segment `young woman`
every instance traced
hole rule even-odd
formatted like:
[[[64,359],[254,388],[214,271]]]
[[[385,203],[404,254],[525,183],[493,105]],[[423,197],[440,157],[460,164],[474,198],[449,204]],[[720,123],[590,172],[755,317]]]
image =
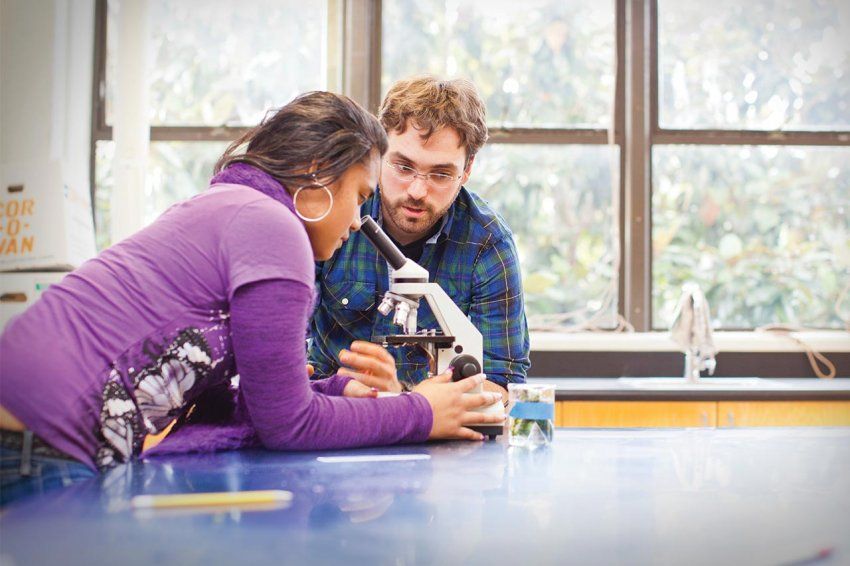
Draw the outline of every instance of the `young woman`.
[[[358,226],[359,207],[377,184],[387,137],[377,120],[348,98],[323,92],[301,95],[233,143],[219,161],[209,190],[170,208],[152,225],[111,247],[50,288],[33,307],[9,323],[0,340],[0,432],[2,467],[1,501],[93,475],[94,471],[139,456],[145,435],[161,431],[177,417],[183,426],[165,440],[169,450],[190,451],[256,445],[285,450],[321,449],[422,441],[431,438],[481,438],[463,424],[482,420],[472,409],[497,401],[494,394],[462,395],[484,379],[480,375],[453,384],[445,374],[422,383],[413,393],[378,399],[373,389],[342,375],[310,383],[305,366],[305,331],[313,307],[314,261],[328,259]],[[365,374],[396,371],[381,347],[360,344],[358,368]],[[239,374],[238,396],[232,393],[231,381]]]

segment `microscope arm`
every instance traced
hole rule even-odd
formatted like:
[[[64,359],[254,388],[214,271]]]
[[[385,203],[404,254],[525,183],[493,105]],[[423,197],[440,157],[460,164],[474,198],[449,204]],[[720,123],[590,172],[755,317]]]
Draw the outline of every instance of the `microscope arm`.
[[[424,297],[430,307],[440,329],[444,335],[455,337],[455,344],[450,348],[444,348],[438,349],[437,373],[444,371],[455,356],[462,353],[472,356],[481,364],[483,360],[483,339],[480,332],[441,287],[435,283],[397,283],[390,286],[390,290],[395,293],[406,296],[417,296]]]

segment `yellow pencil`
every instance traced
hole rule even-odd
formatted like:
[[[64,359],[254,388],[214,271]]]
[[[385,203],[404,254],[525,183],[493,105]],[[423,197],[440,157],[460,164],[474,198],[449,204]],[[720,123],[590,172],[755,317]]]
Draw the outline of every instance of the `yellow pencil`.
[[[141,495],[133,497],[131,501],[131,506],[136,509],[211,506],[238,506],[272,504],[279,504],[291,501],[293,493],[283,490],[258,490],[254,491],[218,492],[176,494],[168,495]]]

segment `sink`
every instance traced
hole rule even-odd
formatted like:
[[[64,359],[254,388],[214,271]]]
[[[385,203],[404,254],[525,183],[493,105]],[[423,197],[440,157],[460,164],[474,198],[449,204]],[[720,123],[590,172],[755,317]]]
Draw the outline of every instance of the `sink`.
[[[784,389],[791,387],[787,384],[765,378],[740,377],[718,378],[703,377],[696,383],[687,382],[683,377],[677,378],[648,378],[620,377],[617,382],[630,387],[644,389],[672,388],[677,389],[699,389],[703,388],[712,389]]]

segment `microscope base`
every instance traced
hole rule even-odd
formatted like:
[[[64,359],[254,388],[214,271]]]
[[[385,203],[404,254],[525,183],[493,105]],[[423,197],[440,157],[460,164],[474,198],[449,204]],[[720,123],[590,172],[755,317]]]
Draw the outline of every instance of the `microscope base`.
[[[499,435],[503,434],[503,424],[481,424],[479,425],[467,425],[467,427],[486,436],[490,440],[494,440]]]

